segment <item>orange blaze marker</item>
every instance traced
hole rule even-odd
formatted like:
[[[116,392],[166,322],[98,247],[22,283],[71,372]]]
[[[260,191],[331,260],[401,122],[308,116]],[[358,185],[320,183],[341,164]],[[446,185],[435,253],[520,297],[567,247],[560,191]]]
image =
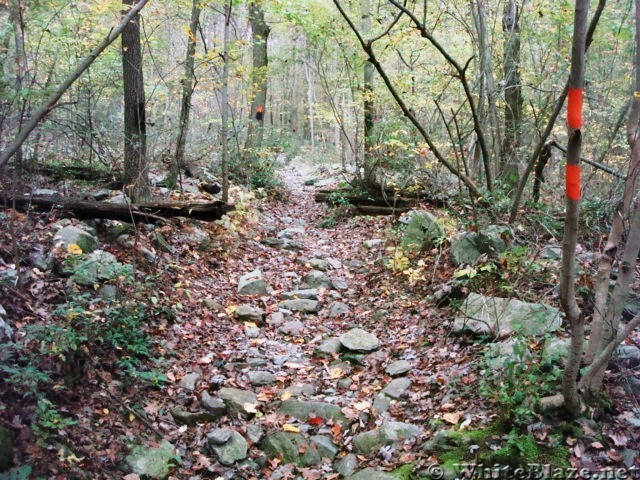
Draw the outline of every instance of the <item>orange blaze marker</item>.
[[[567,121],[570,128],[577,130],[582,127],[582,119],[583,97],[583,89],[569,88],[568,93],[568,98]]]
[[[566,164],[566,194],[569,199],[576,201],[580,200],[581,196],[581,179],[580,166],[576,165]]]
[[[264,106],[260,105],[257,107],[256,114],[256,119],[261,121],[264,115]]]

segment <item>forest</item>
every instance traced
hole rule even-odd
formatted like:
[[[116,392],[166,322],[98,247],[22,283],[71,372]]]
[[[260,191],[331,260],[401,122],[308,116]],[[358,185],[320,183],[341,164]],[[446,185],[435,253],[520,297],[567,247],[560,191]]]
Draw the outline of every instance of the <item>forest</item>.
[[[640,0],[0,0],[0,480],[75,479],[303,480],[640,479],[640,125]]]

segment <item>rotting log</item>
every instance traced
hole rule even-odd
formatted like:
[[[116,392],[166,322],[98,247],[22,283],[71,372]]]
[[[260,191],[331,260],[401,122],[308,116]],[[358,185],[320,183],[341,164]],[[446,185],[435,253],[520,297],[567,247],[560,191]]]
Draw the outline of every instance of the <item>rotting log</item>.
[[[141,221],[153,223],[164,218],[177,217],[184,217],[206,221],[218,220],[226,213],[233,210],[233,206],[220,201],[206,202],[154,201],[137,204],[120,204],[87,200],[57,196],[39,195],[13,196],[5,192],[0,192],[0,198],[6,209],[15,207],[19,211],[26,211],[32,208],[39,211],[49,211],[55,209],[66,211],[82,219],[92,219],[97,218],[117,220],[126,222]]]
[[[123,187],[123,176],[121,171],[116,171],[110,172],[106,170],[89,166],[78,165],[68,164],[70,165],[58,164],[43,164],[41,165],[35,165],[31,167],[27,167],[27,172],[39,174],[54,180],[90,180],[95,183],[103,183],[112,188],[119,189]]]
[[[356,206],[371,206],[384,207],[409,208],[413,206],[417,203],[417,199],[394,196],[378,197],[365,194],[351,194],[347,191],[339,190],[319,190],[315,192],[314,197],[316,202],[335,204],[347,203]]]

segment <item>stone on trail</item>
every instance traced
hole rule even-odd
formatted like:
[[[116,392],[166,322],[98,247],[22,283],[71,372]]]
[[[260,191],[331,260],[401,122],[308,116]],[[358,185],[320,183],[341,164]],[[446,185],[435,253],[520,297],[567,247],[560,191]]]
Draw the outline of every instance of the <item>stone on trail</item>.
[[[256,396],[253,392],[234,388],[223,387],[219,390],[218,395],[232,412],[244,417],[252,416],[255,412],[258,405],[258,401]]]
[[[202,391],[200,398],[200,403],[203,408],[209,412],[218,416],[222,416],[226,410],[226,406],[223,400],[219,398],[213,397],[206,391]]]
[[[342,343],[338,337],[331,337],[326,339],[316,348],[316,352],[326,355],[331,355],[339,353],[342,347]]]
[[[253,444],[257,444],[263,438],[264,434],[264,429],[259,425],[255,424],[251,424],[246,427],[246,433],[247,437]]]
[[[509,299],[497,297],[490,297],[470,292],[462,307],[462,311],[465,316],[456,318],[453,325],[453,330],[458,333],[468,329],[477,334],[490,334],[500,337],[509,335],[514,332],[530,336],[543,336],[547,333],[554,332],[560,328],[562,321],[559,309],[543,304],[526,303],[515,299]]]
[[[262,323],[264,316],[264,311],[258,308],[253,307],[249,305],[240,305],[235,308],[234,314],[237,319],[241,321],[246,321],[258,323]]]
[[[237,432],[229,429],[230,433],[228,440],[220,444],[216,444],[208,434],[207,437],[211,449],[217,456],[218,461],[223,465],[227,466],[231,466],[238,461],[246,459],[248,451],[248,442]],[[215,438],[219,440],[223,437],[216,434]],[[220,430],[228,430],[226,429],[217,429]]]
[[[347,480],[399,480],[396,476],[386,472],[378,471],[372,468],[368,468],[358,472],[354,475],[347,478]]]
[[[380,345],[379,340],[374,335],[359,328],[355,328],[340,336],[339,339],[341,343],[347,350],[358,352],[370,352],[376,350]]]
[[[308,313],[316,313],[320,310],[320,306],[318,301],[314,300],[302,299],[295,299],[291,300],[287,300],[281,303],[279,307],[293,312]]]
[[[375,248],[377,246],[385,244],[385,240],[381,239],[369,239],[371,240],[367,240],[363,243],[366,248],[371,249]]]
[[[438,240],[442,238],[444,234],[434,215],[427,211],[412,211],[407,214],[405,222],[407,225],[402,238],[402,245],[405,250],[419,251],[425,248],[430,248],[434,246]]]
[[[278,238],[265,238],[260,242],[273,248],[292,251],[299,251],[304,249],[303,245],[296,241],[288,239]]]
[[[350,310],[348,305],[344,303],[340,302],[333,302],[329,307],[329,318],[333,318],[350,313]]]
[[[131,472],[144,478],[157,479],[164,479],[168,477],[170,469],[173,463],[178,457],[177,453],[172,444],[163,439],[158,447],[135,446],[125,460]]]
[[[244,333],[246,337],[251,339],[253,338],[257,338],[260,336],[261,332],[260,328],[255,325],[255,324],[250,323],[244,326]]]
[[[322,435],[315,435],[311,437],[311,442],[316,448],[321,458],[327,458],[332,459],[336,456],[340,449],[335,445],[330,437]]]
[[[291,227],[283,230],[278,233],[277,237],[280,239],[291,239],[304,235],[305,231],[305,229],[300,227]]]
[[[318,464],[323,460],[315,444],[309,441],[304,435],[299,433],[280,432],[276,432],[267,435],[260,443],[260,449],[270,458],[281,458],[283,463],[291,463],[300,466],[310,466]]]
[[[422,429],[416,425],[400,422],[386,422],[376,429],[358,434],[354,437],[353,442],[357,453],[366,454],[379,450],[381,447],[391,445],[398,445],[407,440],[412,440],[418,437],[422,434]]]
[[[238,293],[241,295],[264,295],[268,294],[268,285],[259,269],[253,271],[240,277],[238,284]]]
[[[262,371],[250,371],[247,373],[248,379],[250,384],[254,386],[263,386],[272,384],[277,381],[276,375],[270,372]]]
[[[301,289],[288,292],[283,292],[281,295],[281,299],[284,300],[305,299],[310,300],[318,300],[319,289],[314,288],[308,289]]]
[[[398,399],[405,395],[407,391],[410,387],[412,383],[408,378],[402,377],[404,378],[398,378],[393,380],[383,389],[381,393],[385,394],[385,395],[394,399]]]
[[[340,474],[344,477],[348,477],[354,474],[357,468],[358,464],[357,457],[353,454],[349,454],[334,463],[334,470]]]
[[[210,444],[217,445],[221,445],[229,441],[232,435],[233,430],[226,428],[218,428],[213,430],[207,434],[207,440]]]
[[[389,375],[393,377],[402,375],[408,372],[413,368],[411,363],[406,360],[399,360],[392,363],[385,368],[385,372]]]
[[[319,270],[312,270],[305,276],[304,281],[306,285],[310,288],[322,288],[320,287],[328,288],[332,288],[332,282],[325,273]]]
[[[304,324],[297,320],[286,322],[286,323],[278,328],[278,332],[291,336],[298,336],[302,334],[304,330]]]
[[[339,406],[327,403],[315,401],[306,401],[295,399],[289,399],[281,402],[278,408],[279,413],[294,417],[302,421],[306,421],[312,417],[319,417],[328,420],[346,421],[346,417],[342,412]]]
[[[98,248],[98,240],[93,234],[88,231],[89,227],[84,224],[79,224],[76,226],[72,225],[68,225],[58,230],[53,239],[54,244],[59,246],[66,250],[67,247],[72,244],[78,245],[81,249],[83,253],[88,253],[93,251]]]
[[[179,383],[179,386],[184,389],[191,392],[195,390],[196,384],[201,377],[200,373],[192,372],[183,376]]]

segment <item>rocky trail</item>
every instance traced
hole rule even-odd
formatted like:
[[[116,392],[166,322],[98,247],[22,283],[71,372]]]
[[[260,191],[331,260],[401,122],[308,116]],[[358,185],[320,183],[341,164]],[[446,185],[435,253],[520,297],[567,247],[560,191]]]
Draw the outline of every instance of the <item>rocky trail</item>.
[[[36,443],[20,415],[14,415],[11,425],[18,433],[21,460],[50,478],[295,479],[304,480],[350,478],[356,480],[456,478],[455,463],[489,458],[495,463],[521,457],[554,465],[599,468],[610,465],[632,466],[637,459],[640,415],[634,396],[620,382],[610,387],[615,399],[603,429],[584,419],[576,426],[555,418],[555,428],[538,421],[524,435],[495,426],[506,419],[501,387],[515,378],[503,375],[507,365],[547,365],[550,370],[533,370],[544,379],[553,375],[567,345],[558,310],[552,306],[470,293],[465,303],[456,308],[437,308],[433,298],[452,283],[451,263],[473,263],[477,238],[490,232],[459,234],[451,239],[451,252],[436,247],[424,256],[420,281],[408,281],[406,273],[388,268],[397,246],[397,221],[391,217],[335,216],[331,208],[314,202],[310,176],[318,173],[302,165],[293,165],[282,173],[289,195],[281,201],[251,203],[240,191],[232,221],[215,224],[190,221],[164,226],[140,226],[139,234],[122,233],[117,226],[101,226],[99,237],[87,226],[58,222],[53,241],[65,251],[79,244],[93,262],[75,282],[89,286],[99,284],[108,264],[132,263],[137,270],[156,277],[150,303],[157,313],[147,319],[149,331],[160,344],[157,369],[164,379],[160,387],[125,381],[109,367],[98,363],[86,371],[87,379],[71,390],[60,389],[56,401],[75,421],[60,431],[67,442]],[[52,298],[71,287],[67,278],[45,273],[50,267],[43,256],[35,256],[30,289],[33,298]],[[461,333],[469,329],[480,335],[513,336],[514,331],[529,335],[525,346],[512,339],[491,344]],[[640,365],[640,350],[631,342],[617,355],[625,368]],[[107,282],[95,292],[106,303],[126,294]],[[508,395],[532,391],[531,385],[512,383],[504,387]],[[44,318],[47,312],[36,300],[30,308]],[[498,235],[489,238],[496,248],[504,248]],[[566,442],[554,433],[554,428],[565,429]]]

